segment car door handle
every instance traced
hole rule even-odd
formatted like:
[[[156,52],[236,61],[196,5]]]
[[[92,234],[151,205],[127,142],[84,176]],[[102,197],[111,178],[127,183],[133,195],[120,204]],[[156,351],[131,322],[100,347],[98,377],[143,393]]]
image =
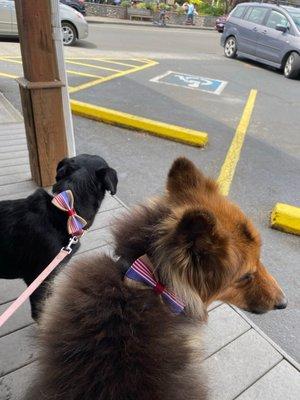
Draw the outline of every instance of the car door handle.
[[[257,31],[257,27],[254,27],[253,30],[254,31],[256,32]]]
[[[263,30],[262,32],[263,34],[267,34],[267,30]]]

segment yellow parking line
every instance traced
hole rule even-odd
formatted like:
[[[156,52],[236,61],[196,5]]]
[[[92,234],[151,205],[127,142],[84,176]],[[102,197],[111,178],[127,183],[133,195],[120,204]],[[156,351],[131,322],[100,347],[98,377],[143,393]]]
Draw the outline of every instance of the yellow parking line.
[[[8,58],[1,57],[0,60],[3,61],[9,62],[13,63],[22,64],[22,61],[12,59]]]
[[[76,65],[85,66],[90,68],[94,68],[98,69],[111,71],[114,72],[120,72],[120,70],[100,66],[86,63],[78,62],[67,60],[66,59],[66,63],[68,63]]]
[[[69,56],[64,59],[66,60],[91,60],[89,59],[94,60],[94,57],[79,57],[73,56]]]
[[[137,65],[130,64],[118,61],[113,60],[108,58],[95,58],[92,60],[98,61],[105,62],[107,63],[119,65],[131,67],[136,67]]]
[[[152,60],[144,58],[136,58],[130,57],[131,62],[132,61],[136,61],[142,63],[148,62],[152,62]]]
[[[152,61],[147,64],[123,71],[119,72],[115,74],[89,82],[86,83],[78,86],[73,89],[69,90],[70,93],[74,93],[79,91],[85,89],[89,88],[101,83],[130,74],[150,67],[159,64],[155,61]]]
[[[0,71],[0,76],[14,79],[17,78],[19,77],[16,75],[9,74],[1,72]]]
[[[4,60],[13,59],[21,59],[21,57],[16,57],[4,55],[2,55],[1,54],[0,59],[6,59]]]
[[[74,75],[82,76],[84,77],[99,78],[103,78],[102,76],[90,74],[76,71],[72,70],[67,70],[67,73]]]
[[[240,155],[244,140],[249,124],[254,107],[255,102],[257,94],[257,90],[252,89],[250,93],[247,101],[240,121],[231,144],[226,156],[225,160],[222,166],[218,180],[220,190],[223,195],[227,196],[229,192],[231,184]]]
[[[72,70],[66,70],[67,73],[71,74],[86,77],[97,78],[99,79],[104,77],[98,76],[100,75],[95,75],[81,72]],[[7,58],[6,59],[2,59],[5,57],[1,57],[0,60],[4,61],[9,62],[20,64],[22,64],[22,61],[15,60]]]
[[[2,72],[0,72],[0,77],[2,77],[14,79],[19,78],[19,75],[15,75],[9,74]],[[76,89],[76,87],[72,86],[68,86],[69,91]]]
[[[82,90],[92,87],[100,83],[102,83],[105,78],[101,78],[94,80],[74,87],[70,87],[69,85],[69,92],[70,94],[75,93]],[[111,78],[111,76],[108,77]]]

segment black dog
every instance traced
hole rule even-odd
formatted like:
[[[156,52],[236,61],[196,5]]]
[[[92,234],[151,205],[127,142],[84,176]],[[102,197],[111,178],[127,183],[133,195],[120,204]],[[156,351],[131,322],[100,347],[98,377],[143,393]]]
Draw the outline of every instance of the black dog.
[[[28,286],[51,261],[62,248],[68,244],[70,236],[67,230],[68,214],[55,207],[52,203],[53,197],[43,189],[37,189],[34,193],[25,199],[4,201],[0,201],[0,278],[13,279],[22,278]],[[56,194],[70,189],[73,193],[75,210],[87,223],[85,229],[90,228],[107,190],[112,194],[116,193],[118,180],[116,171],[108,166],[104,159],[95,155],[82,154],[72,158],[65,158],[57,166],[56,182],[51,190]],[[45,282],[30,296],[32,318],[37,320],[39,312],[39,305],[45,294],[46,286]],[[78,243],[74,248],[74,252],[79,248]]]

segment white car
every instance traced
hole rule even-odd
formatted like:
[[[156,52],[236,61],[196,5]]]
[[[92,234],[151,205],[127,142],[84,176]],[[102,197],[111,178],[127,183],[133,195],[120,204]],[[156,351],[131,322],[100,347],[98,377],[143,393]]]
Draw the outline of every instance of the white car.
[[[88,25],[83,15],[69,6],[60,3],[59,6],[60,16],[62,28],[63,40],[64,45],[69,46],[74,44],[77,39],[85,39],[88,35]],[[0,36],[18,36],[18,32],[16,15],[15,6],[14,0],[0,0]]]

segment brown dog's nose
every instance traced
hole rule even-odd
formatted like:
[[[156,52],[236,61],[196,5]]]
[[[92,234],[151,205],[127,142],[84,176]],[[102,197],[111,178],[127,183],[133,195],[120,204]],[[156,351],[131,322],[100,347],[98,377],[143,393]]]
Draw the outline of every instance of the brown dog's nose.
[[[274,308],[277,309],[285,309],[287,307],[288,301],[286,297],[284,295],[283,298],[276,304],[275,304]]]

